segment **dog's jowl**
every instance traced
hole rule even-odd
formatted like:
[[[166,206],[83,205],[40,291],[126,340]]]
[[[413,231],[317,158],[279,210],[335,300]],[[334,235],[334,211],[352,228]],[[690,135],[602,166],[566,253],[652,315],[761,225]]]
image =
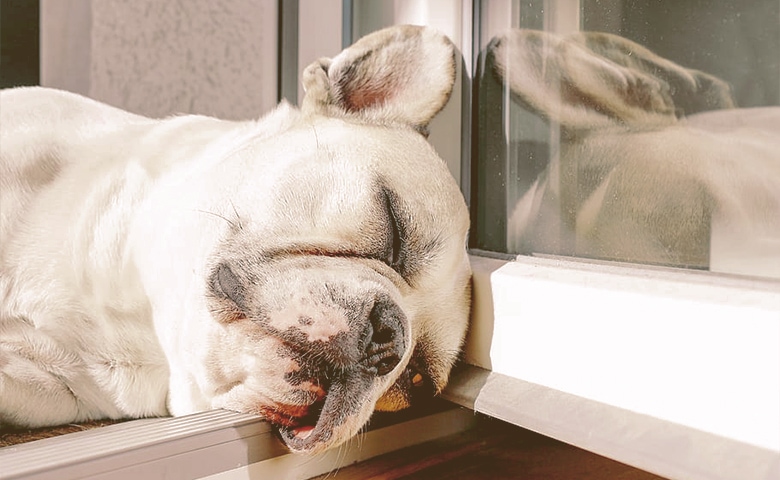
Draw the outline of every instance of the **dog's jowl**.
[[[181,116],[160,120],[138,116],[65,92],[40,88],[6,89],[0,98],[0,423],[4,426],[45,426],[93,419],[180,415],[215,408],[257,413],[279,426],[283,439],[294,451],[318,451],[343,442],[360,430],[375,409],[395,410],[407,407],[419,392],[433,394],[444,386],[463,340],[468,314],[470,273],[465,248],[469,214],[456,183],[424,137],[426,125],[448,100],[455,77],[455,53],[450,41],[428,28],[395,27],[372,34],[333,58],[316,61],[304,73],[305,98],[300,110],[284,103],[256,122],[229,122],[201,116]]]

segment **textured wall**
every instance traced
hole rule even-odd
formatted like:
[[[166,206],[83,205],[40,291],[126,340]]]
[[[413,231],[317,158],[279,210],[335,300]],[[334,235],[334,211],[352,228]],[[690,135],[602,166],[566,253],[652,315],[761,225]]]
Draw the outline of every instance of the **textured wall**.
[[[235,119],[255,118],[275,105],[277,96],[277,2],[273,0],[132,0],[44,0],[42,16],[49,35],[42,48],[47,51],[42,57],[60,65],[43,65],[42,83],[48,86],[67,88],[134,112],[156,117],[179,113],[196,113]],[[67,3],[85,5],[75,18],[51,14],[54,9],[62,10]],[[88,50],[66,48],[75,43],[88,46]],[[74,64],[83,66],[77,72],[63,70]],[[63,24],[73,25],[76,20],[82,28],[63,28]]]

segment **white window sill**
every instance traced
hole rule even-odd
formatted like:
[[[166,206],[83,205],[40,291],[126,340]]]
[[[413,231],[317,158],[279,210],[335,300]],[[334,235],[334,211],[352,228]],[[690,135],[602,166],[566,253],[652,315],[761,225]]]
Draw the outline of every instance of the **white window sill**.
[[[474,409],[614,459],[671,478],[780,478],[780,283],[657,268],[639,268],[556,259],[523,257],[507,262],[473,255],[475,313],[465,353],[466,361],[481,368],[467,368],[455,375],[445,397]]]
[[[196,478],[229,479],[270,478],[305,479],[382,454],[467,430],[474,425],[476,418],[470,410],[445,406],[422,416],[409,415],[406,420],[371,428],[345,447],[337,448],[315,456],[291,454],[276,437],[271,426],[259,417],[220,410],[173,418],[137,420],[0,449],[0,479],[66,480],[71,479],[192,479]]]

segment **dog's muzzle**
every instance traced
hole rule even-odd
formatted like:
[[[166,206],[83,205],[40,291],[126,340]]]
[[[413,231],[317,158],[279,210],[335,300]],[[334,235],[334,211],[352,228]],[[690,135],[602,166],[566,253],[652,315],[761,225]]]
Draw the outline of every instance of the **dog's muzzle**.
[[[298,371],[288,374],[286,380],[294,386],[306,382],[315,382],[321,387],[322,395],[308,407],[304,415],[294,418],[292,424],[280,425],[280,433],[285,442],[294,450],[312,450],[317,444],[328,443],[336,430],[347,423],[349,419],[366,408],[366,403],[376,401],[370,398],[370,393],[375,390],[374,385],[379,382],[399,365],[408,347],[406,343],[405,315],[387,295],[377,294],[365,320],[365,327],[357,337],[349,332],[337,335],[332,340],[311,342],[299,341],[289,346],[301,367]]]
[[[378,397],[394,382],[387,376],[396,371],[410,349],[407,316],[388,293],[379,288],[361,292],[350,292],[348,287],[327,282],[311,286],[308,292],[292,292],[289,298],[295,299],[302,295],[303,299],[293,301],[293,307],[287,304],[272,307],[255,304],[246,282],[238,277],[230,266],[224,263],[216,267],[211,280],[211,290],[214,295],[240,309],[234,316],[247,317],[262,333],[280,340],[280,357],[290,358],[297,367],[284,373],[284,379],[295,396],[288,405],[278,404],[257,406],[257,410],[267,419],[278,427],[283,440],[294,451],[314,451],[353,434],[365,421]],[[231,314],[216,312],[217,316],[230,321]],[[273,287],[288,290],[282,281]]]

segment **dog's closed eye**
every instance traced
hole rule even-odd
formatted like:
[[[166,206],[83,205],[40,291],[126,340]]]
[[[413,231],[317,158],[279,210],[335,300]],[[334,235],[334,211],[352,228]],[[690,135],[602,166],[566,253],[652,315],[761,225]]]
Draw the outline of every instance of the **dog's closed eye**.
[[[216,267],[212,274],[211,283],[212,291],[221,298],[230,300],[240,309],[245,311],[246,303],[246,296],[245,289],[237,277],[228,264],[223,262]]]
[[[385,208],[388,216],[388,238],[386,245],[384,260],[390,267],[400,273],[402,259],[402,250],[403,246],[402,233],[402,225],[400,224],[397,212],[397,206],[393,197],[393,193],[384,189]]]
[[[442,246],[442,237],[417,230],[420,219],[412,216],[412,212],[419,213],[420,209],[416,209],[404,203],[401,196],[393,189],[383,185],[380,189],[381,195],[378,199],[378,203],[384,214],[384,246],[375,254],[376,258],[384,262],[396,272],[408,283],[413,283],[417,274],[423,266],[436,257]]]

